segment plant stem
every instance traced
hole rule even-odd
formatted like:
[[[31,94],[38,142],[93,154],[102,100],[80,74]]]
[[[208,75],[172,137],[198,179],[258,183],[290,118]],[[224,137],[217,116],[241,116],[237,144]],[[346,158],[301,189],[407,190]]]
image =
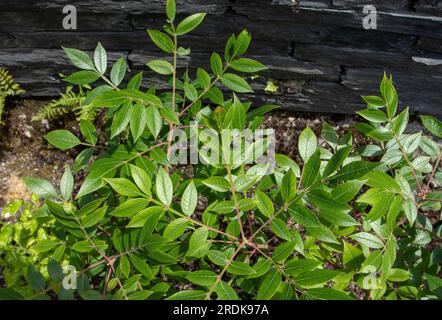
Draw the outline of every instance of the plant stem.
[[[425,189],[425,196],[429,193],[430,189],[430,185],[435,175],[441,161],[442,157],[442,152],[439,154],[432,172],[428,182]]]
[[[235,188],[232,175],[231,170],[229,166],[226,166],[228,176],[231,190],[234,202],[234,206],[236,211],[238,223],[240,228],[241,236],[243,240],[247,240],[246,239],[243,226],[241,219],[239,206],[238,203],[238,199]]]
[[[401,152],[403,157],[407,163],[416,182],[419,189],[419,195],[421,198],[424,194],[420,183],[415,170],[405,151],[403,146],[401,143],[399,138],[396,133],[392,130],[391,131],[393,134],[395,140]],[[389,120],[390,127],[393,128],[393,124],[391,120]]]
[[[221,75],[216,76],[210,85],[205,89],[202,92],[196,99],[187,106],[179,113],[179,117],[183,116],[185,112],[193,106],[195,102],[201,99],[205,94],[211,90],[214,86],[221,78],[222,74],[224,74],[230,66],[230,64],[226,64],[226,65],[221,74]]]

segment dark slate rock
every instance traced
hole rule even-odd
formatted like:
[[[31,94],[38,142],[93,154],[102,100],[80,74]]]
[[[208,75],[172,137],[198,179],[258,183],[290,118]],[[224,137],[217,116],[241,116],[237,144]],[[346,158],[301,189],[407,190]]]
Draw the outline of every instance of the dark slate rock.
[[[16,46],[17,45],[15,37],[8,33],[4,32],[0,32],[0,48],[12,48]]]
[[[78,11],[103,13],[104,12],[121,12],[142,13],[146,12],[157,13],[165,13],[165,0],[137,0],[126,1],[116,0],[80,0],[76,1],[66,0],[39,1],[31,0],[22,0],[18,1],[12,0],[2,0],[0,4],[0,11],[24,11],[54,9],[60,10],[67,5],[75,5]],[[229,1],[225,0],[177,0],[178,11],[188,13],[202,12],[215,13],[219,13],[224,11],[228,7]]]
[[[66,31],[63,27],[63,20],[65,16],[63,15],[61,10],[47,10],[40,12],[0,12],[0,30],[7,31],[29,32],[42,31]],[[88,12],[78,12],[77,30],[71,30],[72,33],[79,31],[89,31],[87,30],[100,31],[109,30],[116,31],[131,30],[131,23],[128,14],[115,14],[109,13],[95,14]]]
[[[232,34],[248,29],[254,38],[249,51],[251,57],[263,62],[270,67],[251,83],[256,92],[251,95],[241,95],[257,104],[276,103],[287,109],[324,112],[349,113],[364,107],[359,95],[375,94],[384,70],[393,73],[401,99],[401,106],[410,105],[412,111],[441,115],[440,101],[442,65],[442,2],[438,0],[371,0],[368,4],[375,5],[378,10],[378,30],[363,30],[362,23],[364,2],[357,0],[301,0],[299,5],[293,0],[178,0],[178,20],[196,12],[208,12],[205,22],[191,34],[180,39],[180,46],[192,48],[192,55],[179,60],[179,74],[187,71],[193,78],[198,67],[209,68],[210,54],[214,51],[222,53],[227,39]],[[145,30],[149,28],[161,29],[165,21],[164,0],[51,0],[0,0],[0,66],[8,68],[32,96],[52,96],[65,89],[65,85],[57,75],[61,72],[67,74],[75,70],[66,59],[60,46],[74,47],[92,52],[99,40],[108,49],[111,61],[126,55],[132,74],[143,70],[145,79],[144,87],[158,87],[161,91],[168,87],[167,78],[153,73],[145,64],[148,60],[166,57],[149,39]],[[62,30],[62,8],[73,3],[78,9],[78,31]],[[264,91],[269,78],[280,84],[276,94]]]

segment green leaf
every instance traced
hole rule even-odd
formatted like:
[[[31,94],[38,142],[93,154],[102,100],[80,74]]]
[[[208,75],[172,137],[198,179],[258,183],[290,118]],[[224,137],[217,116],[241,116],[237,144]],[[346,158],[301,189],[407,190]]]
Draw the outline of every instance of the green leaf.
[[[340,244],[331,230],[321,224],[315,214],[305,207],[301,205],[296,204],[287,210],[294,220],[307,229],[307,233],[318,240],[326,242]]]
[[[431,116],[421,116],[422,123],[423,123],[427,130],[428,130],[434,135],[439,138],[442,138],[442,122],[435,118]]]
[[[228,258],[224,252],[217,250],[209,250],[207,254],[207,256],[211,262],[219,266],[220,266],[224,267],[227,263],[229,259]]]
[[[174,124],[179,124],[180,122],[179,118],[176,112],[175,113],[172,109],[166,108],[161,108],[159,112],[160,112],[161,116],[162,116],[168,121]]]
[[[201,24],[206,15],[206,13],[198,13],[190,16],[186,18],[180,23],[178,25],[176,29],[176,35],[180,36],[189,33]]]
[[[23,180],[27,188],[31,190],[31,192],[32,192],[44,198],[45,198],[58,195],[54,187],[49,181],[43,179],[28,177],[24,177]]]
[[[95,127],[91,121],[82,119],[81,121],[80,119],[80,130],[83,135],[86,139],[87,142],[93,145],[95,145],[98,141],[98,134]]]
[[[146,199],[142,198],[133,198],[135,199],[130,199],[122,203],[117,207],[110,213],[111,216],[120,217],[129,217],[133,216],[137,213],[146,208],[149,203]]]
[[[196,207],[197,205],[198,195],[193,181],[191,181],[184,191],[183,196],[181,202],[181,207],[183,211],[183,213],[189,216],[193,215]]]
[[[366,184],[374,188],[391,192],[396,193],[401,193],[401,189],[396,180],[387,174],[383,172],[377,171],[373,171],[368,173],[365,176],[368,180]]]
[[[25,298],[19,293],[14,290],[7,288],[0,288],[0,300],[21,300]]]
[[[339,274],[340,276],[340,272],[333,270],[324,269],[320,269],[318,270],[308,271],[300,274],[295,277],[295,282],[299,285],[303,287],[308,287],[325,283],[336,278]]]
[[[210,75],[203,69],[199,68],[198,67],[197,74],[197,78],[200,85],[203,89],[207,89],[210,87],[211,83]]]
[[[37,292],[43,291],[45,288],[45,282],[43,276],[40,272],[36,267],[32,265],[28,265],[27,269],[26,276],[28,282],[31,286],[34,291]]]
[[[426,276],[427,281],[428,285],[430,291],[437,295],[438,299],[442,299],[442,279],[438,277],[427,274],[425,274]]]
[[[161,216],[164,212],[164,208],[157,206],[153,206],[155,207],[150,207],[139,212],[135,215],[127,226],[127,228],[138,228],[143,227],[146,223],[148,221],[153,221],[154,226],[155,226]]]
[[[327,177],[336,171],[344,162],[350,153],[352,146],[347,146],[338,150],[333,156],[327,164],[327,165],[324,170],[323,174],[323,178]]]
[[[292,237],[286,223],[282,220],[278,218],[275,218],[271,223],[271,228],[275,235],[282,239],[289,241],[292,240]]]
[[[137,197],[141,195],[141,193],[137,187],[130,181],[126,179],[122,178],[112,178],[108,179],[104,179],[117,193],[123,196],[132,197]]]
[[[99,189],[105,185],[103,178],[110,178],[114,176],[116,172],[116,168],[120,167],[122,161],[113,159],[109,159],[103,158],[105,159],[97,160],[91,168],[89,174],[84,181],[76,198],[80,198],[80,197],[95,191]]]
[[[232,90],[239,93],[252,93],[253,91],[249,84],[241,77],[235,74],[229,73],[225,73],[227,74],[222,75],[221,80],[223,85]]]
[[[172,74],[174,70],[172,65],[168,62],[163,60],[153,60],[146,64],[153,70],[153,71],[162,75],[168,75]]]
[[[216,191],[219,192],[229,192],[230,190],[230,186],[229,182],[225,179],[221,177],[211,177],[201,182],[205,185],[211,189]]]
[[[157,175],[156,180],[156,192],[159,199],[162,203],[168,206],[172,203],[173,193],[173,187],[172,182],[169,176],[164,170],[163,168],[160,168]]]
[[[364,257],[362,251],[356,247],[344,241],[343,260],[345,267],[353,269],[358,267],[364,260]]]
[[[218,300],[239,300],[239,297],[238,297],[236,292],[229,284],[224,281],[221,280],[217,285],[215,288],[215,291],[218,297]]]
[[[135,142],[138,140],[143,133],[147,123],[147,115],[146,108],[140,103],[136,103],[132,108],[130,123],[131,132]]]
[[[194,231],[189,241],[189,248],[186,254],[186,256],[193,257],[191,258],[199,259],[205,256],[209,250],[210,248],[211,243],[207,241],[208,236],[209,232],[207,228],[205,227],[201,227]]]
[[[151,196],[152,195],[151,191],[152,187],[152,184],[150,176],[142,169],[136,166],[132,165],[130,165],[130,167],[132,178],[137,186],[141,191],[147,195]]]
[[[45,134],[45,139],[52,145],[57,148],[64,151],[65,150],[70,149],[77,146],[81,144],[81,142],[75,135],[70,132],[66,130],[56,130],[49,132],[46,136]]]
[[[132,90],[137,90],[140,88],[143,78],[143,72],[139,72],[130,80],[128,84],[127,89]]]
[[[70,60],[72,64],[78,68],[86,70],[94,70],[94,64],[92,60],[85,52],[76,49],[68,48],[64,48],[63,46],[63,49],[66,54]]]
[[[317,149],[317,138],[313,131],[308,127],[302,131],[299,137],[298,143],[298,147],[299,153],[305,164],[307,162],[310,157],[314,154]]]
[[[385,107],[386,103],[381,97],[375,96],[363,96],[364,101],[370,106],[377,108]]]
[[[97,70],[100,74],[105,74],[107,67],[107,55],[106,51],[100,42],[99,42],[95,50],[94,55],[94,60],[95,66]]]
[[[69,166],[65,166],[65,170],[60,182],[60,189],[62,197],[66,200],[70,200],[71,199],[74,186],[74,178],[72,174]]]
[[[140,102],[146,105],[161,107],[162,103],[161,99],[149,93],[143,93],[142,91],[131,89],[122,89],[124,90],[112,91],[107,90],[102,92],[93,100],[92,105],[95,107],[118,107],[123,104]]]
[[[405,153],[410,154],[414,152],[419,146],[422,134],[422,132],[417,132],[419,133],[412,134],[407,137],[403,142],[403,148],[405,152]]]
[[[163,234],[164,238],[165,238],[170,241],[174,240],[181,236],[185,231],[190,223],[188,219],[182,218],[178,218],[169,223],[165,229]]]
[[[154,277],[152,271],[148,264],[142,259],[134,255],[130,255],[129,257],[132,264],[138,272],[139,271],[142,275],[143,273],[144,277],[150,280],[155,278]]]
[[[343,183],[338,185],[332,190],[331,195],[335,200],[342,203],[346,203],[352,200],[359,192],[364,184],[363,182],[357,181],[348,181],[350,182]]]
[[[287,204],[296,197],[297,191],[297,182],[296,175],[292,169],[289,169],[284,176],[282,180],[281,187],[281,192],[282,200],[283,198],[285,204]]]
[[[82,219],[82,223],[85,228],[88,228],[93,226],[99,223],[104,217],[107,211],[107,207],[101,207],[89,214],[85,217]]]
[[[421,139],[420,145],[419,145],[423,152],[428,155],[432,157],[438,156],[441,151],[439,144],[438,144],[434,141],[428,138],[423,136]]]
[[[295,204],[288,209],[289,214],[292,216],[295,221],[305,227],[316,227],[321,225],[321,224],[315,214],[303,205]]]
[[[353,239],[370,248],[379,249],[383,248],[384,244],[382,240],[375,236],[371,234],[364,232],[359,232],[361,233],[354,234],[349,237]]]
[[[264,116],[265,115],[273,110],[280,108],[279,106],[275,105],[263,105],[263,106],[256,108],[247,113],[247,120],[250,121],[258,117]]]
[[[250,175],[244,174],[245,175],[241,175],[235,179],[234,183],[234,187],[237,192],[245,192],[249,190],[256,182],[258,178],[258,177],[254,175]]]
[[[189,273],[185,278],[194,284],[202,286],[210,287],[211,286],[216,282],[217,276],[214,272],[206,270],[198,270],[200,271],[196,271]]]
[[[175,0],[167,0],[166,3],[166,10],[167,16],[170,22],[173,22],[175,18],[176,14],[176,4]]]
[[[284,269],[285,273],[291,276],[296,276],[305,272],[310,271],[321,265],[321,262],[317,260],[311,259],[300,259],[298,260],[291,260],[287,262]]]
[[[264,275],[268,272],[272,265],[272,264],[267,258],[259,257],[257,263],[254,264],[252,268],[254,269],[255,273],[252,274],[247,277],[250,279],[255,279],[260,277]]]
[[[232,58],[238,56],[245,54],[247,51],[251,41],[251,37],[248,31],[247,30],[243,30],[238,36],[236,39],[234,44]]]
[[[115,62],[111,70],[111,73],[110,78],[113,84],[116,86],[120,85],[124,78],[126,73],[127,67],[127,66],[126,62],[124,58],[121,58]]]
[[[317,180],[319,176],[320,162],[320,151],[316,150],[313,155],[309,158],[304,167],[302,173],[301,182],[304,187],[307,188],[314,184]]]
[[[409,109],[408,107],[400,113],[393,121],[392,129],[395,134],[399,136],[400,135],[404,132],[407,127],[409,120]]]
[[[154,137],[156,140],[161,130],[163,123],[159,112],[157,108],[151,106],[146,109],[147,126]]]
[[[233,261],[229,266],[227,269],[228,272],[235,275],[246,275],[253,274],[255,271],[250,265],[244,262],[237,261]]]
[[[354,180],[362,178],[366,174],[374,169],[380,165],[380,163],[371,162],[363,161],[356,161],[348,164],[343,167],[336,175],[332,176],[331,180],[344,180],[342,181]]]
[[[121,107],[115,114],[112,121],[111,130],[111,139],[115,137],[125,130],[131,119],[133,108],[132,109],[132,104],[128,102],[125,102]]]
[[[345,293],[331,288],[312,288],[307,291],[302,295],[304,296],[302,297],[307,296],[311,299],[318,300],[354,300],[352,297]]]
[[[235,207],[234,202],[235,201],[229,200],[225,201],[221,201],[216,204],[212,209],[212,211],[213,211],[220,214],[227,214],[234,211]]]
[[[387,214],[388,211],[391,205],[394,198],[394,194],[390,193],[382,193],[381,197],[378,198],[376,202],[372,203],[372,207],[368,215],[367,216],[367,220],[372,221],[374,221],[380,219]]]
[[[266,275],[258,290],[258,292],[256,298],[258,300],[270,300],[275,294],[278,290],[281,285],[282,281],[282,278],[280,273],[276,270],[272,270]]]
[[[320,213],[321,217],[333,224],[346,227],[353,226],[359,224],[347,213],[350,211],[350,207],[342,203],[337,201],[327,192],[319,189],[315,189],[308,194],[308,198],[315,207],[320,209]]]
[[[272,255],[272,258],[274,262],[280,263],[284,261],[292,254],[295,249],[297,244],[296,241],[290,241],[288,242],[284,242],[278,245],[275,249]]]
[[[404,211],[407,218],[411,226],[413,225],[416,220],[418,213],[417,207],[416,206],[412,199],[406,199],[404,203]]]
[[[88,291],[81,292],[81,294],[80,295],[83,300],[90,300],[94,301],[103,300],[103,297],[99,291],[93,290],[86,290]]]
[[[196,89],[192,84],[188,83],[184,83],[184,89],[185,95],[190,101],[195,102],[198,98],[198,92]]]
[[[375,123],[383,123],[387,121],[388,120],[386,115],[383,111],[379,110],[371,109],[366,109],[361,111],[355,112],[367,120],[372,122]]]
[[[246,123],[246,111],[243,105],[234,93],[234,102],[230,109],[229,108],[229,112],[232,112],[232,118],[233,116],[232,122],[234,130],[235,129],[244,130]]]
[[[235,70],[241,72],[250,73],[254,73],[267,69],[267,67],[261,63],[255,60],[246,58],[242,58],[240,59],[235,60],[231,63],[231,67]]]
[[[96,81],[100,78],[100,74],[96,73],[98,72],[92,71],[83,70],[74,73],[63,79],[63,81],[68,82],[71,84],[78,85],[86,85],[92,83]]]
[[[328,228],[323,225],[318,225],[316,226],[308,226],[306,227],[307,233],[318,240],[325,242],[337,244],[339,244],[339,242],[336,238],[333,232]]]
[[[162,50],[167,53],[173,53],[175,49],[175,46],[172,40],[165,34],[159,31],[155,30],[148,30],[147,32],[154,43]]]
[[[60,245],[62,242],[57,240],[53,240],[45,239],[46,240],[41,240],[34,245],[33,248],[35,250],[39,253],[43,253],[47,252]]]
[[[211,64],[212,71],[216,76],[220,76],[223,72],[223,66],[222,59],[219,54],[215,53],[214,52],[211,56],[210,64]]]
[[[166,298],[166,300],[203,300],[207,297],[207,292],[199,290],[183,290],[185,291],[180,291]]]
[[[64,276],[63,274],[63,270],[59,264],[58,263],[58,262],[53,259],[50,259],[48,263],[48,273],[50,278],[54,281],[59,282],[63,281]]]
[[[272,200],[264,193],[260,191],[256,191],[255,196],[256,203],[259,210],[263,215],[267,217],[271,217],[274,213],[274,208]]]

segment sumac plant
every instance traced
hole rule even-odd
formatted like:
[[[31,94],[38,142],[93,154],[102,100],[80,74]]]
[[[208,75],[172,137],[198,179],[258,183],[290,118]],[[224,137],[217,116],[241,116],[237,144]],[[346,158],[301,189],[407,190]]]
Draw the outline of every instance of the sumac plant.
[[[120,299],[442,299],[440,210],[442,201],[440,162],[442,154],[436,138],[442,138],[442,123],[431,117],[421,117],[428,134],[407,132],[408,108],[398,113],[398,97],[391,78],[383,77],[379,96],[364,97],[368,108],[358,113],[368,122],[356,124],[359,140],[370,141],[368,145],[356,144],[350,131],[340,137],[333,127],[325,123],[320,138],[308,127],[299,136],[298,149],[302,162],[298,164],[283,154],[275,154],[272,161],[259,161],[272,144],[270,138],[264,137],[235,149],[235,141],[259,130],[264,114],[275,106],[253,107],[240,99],[240,93],[253,92],[243,73],[255,74],[265,68],[261,63],[244,57],[251,39],[247,30],[228,39],[223,56],[213,52],[210,71],[177,73],[177,60],[191,52],[180,45],[179,38],[201,25],[205,14],[194,14],[178,23],[175,19],[175,2],[170,0],[167,4],[167,23],[163,31],[147,30],[151,40],[163,51],[171,55],[171,59],[150,61],[146,64],[154,71],[164,76],[170,90],[142,89],[143,75],[138,73],[125,84],[126,64],[124,59],[117,60],[107,76],[107,53],[99,43],[92,60],[85,52],[66,48],[65,53],[79,70],[65,79],[75,85],[91,85],[101,78],[105,83],[89,91],[86,104],[93,110],[105,110],[106,125],[100,135],[92,122],[83,120],[80,124],[81,138],[65,130],[51,131],[46,137],[50,144],[60,149],[81,148],[74,167],[65,170],[58,189],[48,182],[37,178],[27,178],[26,183],[32,191],[45,199],[43,207],[48,217],[55,220],[46,239],[39,240],[32,249],[47,263],[28,267],[24,288],[16,287],[0,290],[2,298]],[[186,165],[171,163],[173,155],[194,144],[199,162]],[[88,175],[77,187],[75,175],[84,170]],[[175,130],[183,130],[186,135],[175,138]],[[240,157],[231,156],[239,150]]]

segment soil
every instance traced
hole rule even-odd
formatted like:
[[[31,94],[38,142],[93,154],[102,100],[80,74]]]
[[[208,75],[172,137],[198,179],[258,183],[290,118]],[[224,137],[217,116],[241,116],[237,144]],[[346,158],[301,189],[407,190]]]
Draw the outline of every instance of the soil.
[[[65,163],[73,163],[74,154],[71,152],[63,152],[55,149],[48,145],[43,136],[49,131],[62,128],[71,129],[76,126],[74,118],[70,119],[66,117],[52,123],[31,121],[34,114],[44,105],[49,102],[42,100],[21,100],[17,101],[10,101],[6,107],[6,112],[4,116],[5,125],[0,126],[0,210],[9,201],[15,199],[27,199],[29,194],[20,178],[28,176],[38,177],[48,179],[56,185],[60,178],[63,171],[63,167]]]

